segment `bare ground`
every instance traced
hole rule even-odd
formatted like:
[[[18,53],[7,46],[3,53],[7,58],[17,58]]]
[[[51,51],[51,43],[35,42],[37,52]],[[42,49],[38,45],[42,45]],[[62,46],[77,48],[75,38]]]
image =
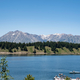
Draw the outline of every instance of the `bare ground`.
[[[26,52],[22,51],[24,52],[11,52],[13,53],[9,52],[0,52],[0,55],[33,55],[35,54],[34,53],[30,53]],[[36,52],[38,53],[35,53],[37,55],[48,55],[48,53],[40,52]],[[68,54],[69,56],[70,53],[59,53],[62,55],[63,54],[64,55]],[[72,53],[70,54],[75,55],[77,54]],[[50,53],[50,55],[51,55],[55,53]],[[80,53],[76,53],[78,54],[76,55],[80,55]]]

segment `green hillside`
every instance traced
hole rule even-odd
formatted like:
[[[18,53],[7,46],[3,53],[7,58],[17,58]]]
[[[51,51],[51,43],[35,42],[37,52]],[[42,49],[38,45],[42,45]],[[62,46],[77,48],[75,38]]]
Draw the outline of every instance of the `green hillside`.
[[[80,54],[80,44],[77,44],[65,42],[52,42],[46,41],[48,42],[42,42],[28,43],[24,44],[26,43],[18,43],[4,42],[0,42],[0,53],[3,52],[7,53],[6,52],[12,53],[15,54],[13,53],[17,54],[21,52],[21,53],[30,54],[44,54],[48,55],[53,54]]]

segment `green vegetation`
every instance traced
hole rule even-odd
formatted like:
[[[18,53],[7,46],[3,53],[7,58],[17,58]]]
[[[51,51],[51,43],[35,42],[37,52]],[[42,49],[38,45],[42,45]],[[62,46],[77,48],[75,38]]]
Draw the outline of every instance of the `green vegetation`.
[[[51,48],[47,46],[44,48],[46,49],[46,53],[50,54],[51,52],[52,54]]]
[[[68,76],[64,79],[67,80],[71,80]]]
[[[1,69],[0,73],[1,77],[0,75],[1,80],[5,80],[14,79],[12,77],[8,75],[9,71],[7,68],[8,66],[7,62],[5,57],[1,59],[0,64],[0,69],[1,67],[0,71]]]
[[[35,46],[28,46],[28,52],[33,53],[34,47]]]
[[[11,42],[13,43],[9,42],[0,42],[0,52],[12,52],[10,53],[17,52],[23,52],[23,51],[31,54],[31,53],[35,54],[39,52],[42,52],[46,54],[53,54],[51,53],[58,54],[79,54],[80,52],[80,44],[77,44],[65,42],[55,42],[49,41],[51,42],[48,41],[46,42],[41,42],[27,43],[15,43]]]
[[[36,50],[34,50],[33,52],[35,55],[36,51]]]
[[[1,69],[0,74],[0,80],[9,80],[14,79],[14,78],[8,75],[9,71],[7,68],[8,66],[7,62],[9,62],[5,60],[7,59],[4,57],[0,60],[0,71]],[[30,75],[27,75],[27,78],[26,76],[24,80],[35,80],[33,76],[32,78],[32,75],[28,74]]]
[[[27,74],[27,78],[26,76],[24,80],[34,80],[34,77],[31,77],[33,76],[29,74],[28,76]]]

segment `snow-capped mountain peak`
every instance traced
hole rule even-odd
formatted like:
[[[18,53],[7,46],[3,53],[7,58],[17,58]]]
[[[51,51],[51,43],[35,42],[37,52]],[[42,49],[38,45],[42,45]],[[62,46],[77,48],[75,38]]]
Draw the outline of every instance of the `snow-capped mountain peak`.
[[[42,41],[40,42],[47,41],[57,41],[55,42],[60,41],[69,42],[76,43],[80,43],[80,35],[76,35],[76,36],[69,34],[61,34],[57,33],[48,35],[38,35],[26,33],[16,30],[17,31],[11,31],[1,37],[0,36],[0,41],[14,42],[18,42],[16,43],[22,42],[23,44],[23,42],[27,43],[31,42],[35,42]]]

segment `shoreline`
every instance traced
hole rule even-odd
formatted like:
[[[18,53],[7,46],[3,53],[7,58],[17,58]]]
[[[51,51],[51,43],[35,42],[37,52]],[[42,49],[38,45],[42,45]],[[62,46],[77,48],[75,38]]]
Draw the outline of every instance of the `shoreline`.
[[[0,56],[30,56],[43,55],[80,55],[80,53],[74,54],[76,53],[70,53],[72,54],[68,53],[62,53],[58,54],[57,52],[57,54],[53,53],[47,54],[49,53],[40,52],[34,53],[22,52],[0,52]]]

